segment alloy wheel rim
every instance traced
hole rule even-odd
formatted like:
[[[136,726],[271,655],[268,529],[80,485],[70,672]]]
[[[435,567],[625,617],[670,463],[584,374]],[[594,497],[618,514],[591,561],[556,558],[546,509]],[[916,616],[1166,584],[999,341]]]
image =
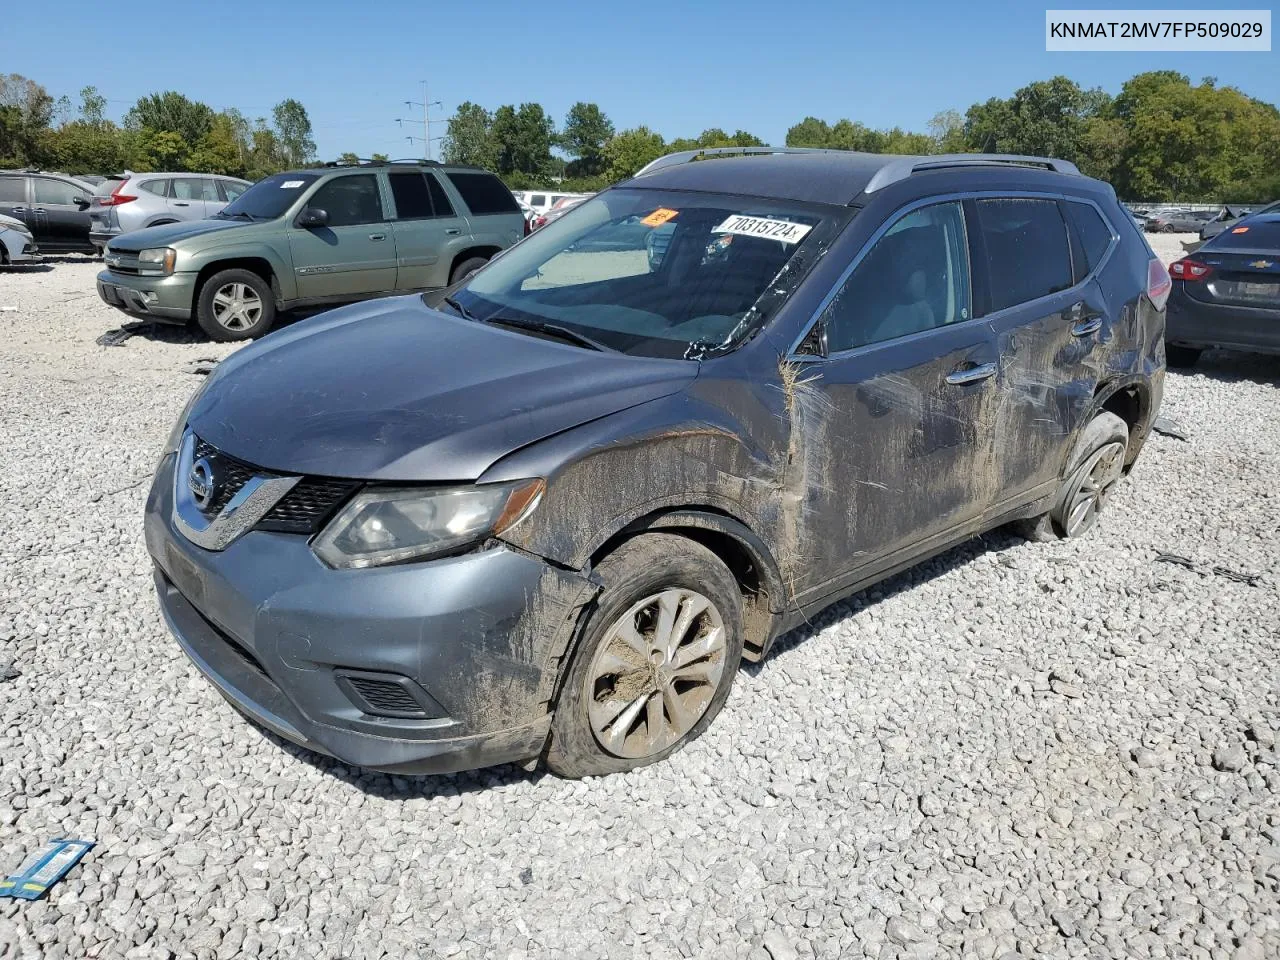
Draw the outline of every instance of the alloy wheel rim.
[[[1081,466],[1075,475],[1080,479],[1072,495],[1066,502],[1063,527],[1068,536],[1075,536],[1085,531],[1092,525],[1103,508],[1111,486],[1119,479],[1123,464],[1125,445],[1117,440],[1098,448]]]
[[[600,747],[620,758],[645,760],[671,747],[689,732],[705,714],[719,687],[725,671],[726,638],[723,618],[714,604],[704,595],[683,588],[670,588],[636,602],[607,629],[584,680],[589,724]]]
[[[236,282],[224,285],[215,292],[213,299],[213,311],[216,321],[224,328],[234,331],[242,331],[255,325],[261,317],[263,308],[262,298],[247,284]]]

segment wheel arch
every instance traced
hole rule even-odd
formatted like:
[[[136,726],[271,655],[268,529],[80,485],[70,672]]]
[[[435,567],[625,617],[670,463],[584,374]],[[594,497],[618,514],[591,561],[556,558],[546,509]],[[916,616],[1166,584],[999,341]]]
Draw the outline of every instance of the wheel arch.
[[[499,253],[504,248],[491,244],[467,246],[455,254],[449,266],[448,277],[452,278],[454,270],[463,262],[474,257],[483,257],[487,260]]]
[[[270,287],[277,305],[281,303],[282,297],[278,274],[269,260],[264,257],[254,256],[246,256],[213,260],[200,268],[193,290],[192,310],[193,316],[197,310],[202,289],[210,277],[219,272],[232,269],[244,269],[261,277]]]

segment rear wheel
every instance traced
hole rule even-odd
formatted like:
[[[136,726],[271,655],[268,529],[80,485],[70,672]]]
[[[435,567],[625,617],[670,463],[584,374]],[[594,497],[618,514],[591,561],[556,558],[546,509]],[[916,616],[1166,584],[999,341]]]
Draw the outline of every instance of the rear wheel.
[[[1041,541],[1080,536],[1093,526],[1117,481],[1121,478],[1126,457],[1129,433],[1127,424],[1116,414],[1105,412],[1098,414],[1082,432],[1050,510],[1046,513],[1020,522],[1019,530],[1028,540]]]
[[[1170,345],[1166,344],[1166,366],[1174,368],[1187,368],[1195,365],[1202,353],[1202,349],[1182,346]]]
[[[1177,232],[1175,226],[1171,223],[1162,225],[1161,232],[1168,233],[1172,233]]]
[[[214,274],[202,286],[197,299],[197,321],[204,332],[212,339],[218,341],[235,341],[259,337],[270,329],[275,319],[275,304],[270,285],[259,275],[245,269],[230,269]]]
[[[453,270],[450,277],[450,285],[458,283],[468,278],[479,270],[487,263],[489,258],[483,257],[471,257],[458,264]]]
[[[597,573],[606,585],[593,612],[587,616],[556,707],[546,759],[547,766],[560,776],[579,777],[625,771],[662,760],[699,735],[711,724],[728,695],[743,651],[742,596],[729,568],[706,547],[680,536],[653,533],[626,542],[597,566]]]

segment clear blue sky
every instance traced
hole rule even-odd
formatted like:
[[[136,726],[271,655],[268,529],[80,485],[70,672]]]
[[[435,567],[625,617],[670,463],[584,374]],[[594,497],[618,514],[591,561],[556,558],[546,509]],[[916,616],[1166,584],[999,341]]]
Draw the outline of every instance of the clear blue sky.
[[[620,129],[645,123],[667,137],[694,136],[706,127],[743,128],[772,143],[782,143],[788,126],[808,115],[920,130],[939,109],[958,109],[1057,73],[1113,93],[1136,71],[1174,68],[1196,80],[1209,75],[1267,101],[1280,103],[1280,53],[1046,53],[1044,49],[1044,9],[1073,5],[963,0],[909,2],[708,0],[572,3],[386,1],[359,3],[276,0],[195,5],[133,1],[114,8],[99,3],[7,4],[0,33],[0,73],[19,72],[72,99],[88,83],[102,90],[116,119],[142,94],[173,88],[218,108],[235,106],[254,119],[284,97],[301,99],[310,113],[321,158],[347,152],[418,156],[422,145],[409,143],[395,118],[422,116],[402,101],[422,99],[422,79],[429,79],[434,116],[443,120],[465,99],[488,106],[537,100],[560,122],[575,100],[596,101]],[[1215,4],[1164,2],[1164,8],[1212,8]],[[1238,1],[1218,8],[1250,7]]]

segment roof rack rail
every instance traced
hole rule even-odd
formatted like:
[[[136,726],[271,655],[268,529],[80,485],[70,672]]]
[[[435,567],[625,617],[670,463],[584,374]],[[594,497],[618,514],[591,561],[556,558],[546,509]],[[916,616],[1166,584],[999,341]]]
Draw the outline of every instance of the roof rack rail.
[[[387,159],[389,160],[362,158],[356,158],[355,162],[342,160],[328,161],[322,165],[327,168],[350,167],[381,166],[399,164],[438,167],[443,165],[438,161],[421,158]]]
[[[918,171],[959,166],[1005,165],[1038,167],[1062,174],[1080,176],[1080,171],[1073,163],[1059,159],[1021,155],[991,154],[945,154],[929,156],[905,156],[891,160],[873,175],[864,188],[864,193],[873,193],[891,184],[908,178]]]
[[[768,147],[745,147],[731,146],[726,147],[702,148],[677,152],[665,155],[654,160],[639,170],[634,176],[638,177],[668,167],[694,161],[703,157],[737,155],[804,154],[827,153],[849,153],[847,151],[818,148]]]

